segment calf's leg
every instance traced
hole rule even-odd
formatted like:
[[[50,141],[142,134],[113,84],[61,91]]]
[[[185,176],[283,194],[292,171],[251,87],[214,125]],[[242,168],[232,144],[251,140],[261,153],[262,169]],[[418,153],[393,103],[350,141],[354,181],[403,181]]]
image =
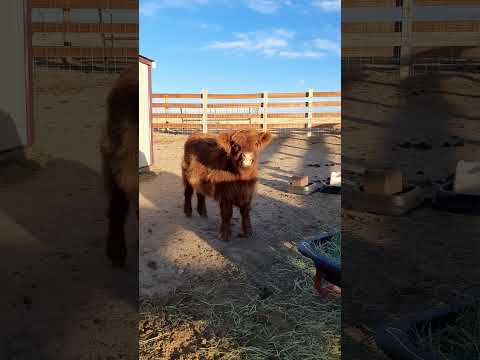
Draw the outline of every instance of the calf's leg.
[[[185,181],[185,190],[184,194],[185,198],[184,205],[184,212],[187,217],[191,217],[192,215],[192,205],[193,187],[187,182],[189,181]]]
[[[204,195],[197,192],[197,210],[200,216],[203,217],[207,217],[207,213],[205,197]]]
[[[251,208],[250,204],[239,207],[242,218],[242,232],[243,230],[242,236],[245,237],[251,237],[253,234],[253,232],[250,217],[250,212]]]
[[[225,241],[229,241],[231,237],[231,220],[233,212],[233,206],[230,202],[223,200],[220,201],[221,219],[222,220],[220,234],[222,240]]]
[[[108,213],[109,221],[108,225],[107,248],[107,256],[111,261],[113,266],[118,267],[124,267],[126,257],[125,230],[125,225],[129,204],[127,196],[116,184],[112,184],[110,192],[110,197]]]

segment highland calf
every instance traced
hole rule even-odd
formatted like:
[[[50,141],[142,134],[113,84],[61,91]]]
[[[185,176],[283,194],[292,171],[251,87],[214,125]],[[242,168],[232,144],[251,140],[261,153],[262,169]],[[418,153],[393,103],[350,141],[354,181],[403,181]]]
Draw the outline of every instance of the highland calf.
[[[205,197],[211,197],[219,202],[222,221],[220,235],[223,241],[228,241],[231,236],[231,229],[230,224],[234,206],[239,207],[242,218],[242,236],[249,237],[253,234],[250,218],[251,204],[255,190],[258,176],[258,162],[260,153],[271,141],[272,137],[271,133],[257,133],[256,131],[243,130],[219,134],[219,136],[199,134],[194,134],[187,139],[184,150],[184,158],[182,164],[182,173],[185,189],[185,194],[184,212],[189,218],[192,214],[192,206],[191,201],[194,190],[197,194],[197,210],[200,216],[207,217]]]
[[[100,146],[102,165],[102,173],[105,187],[108,197],[108,216],[107,255],[113,266],[124,267],[126,257],[125,230],[126,218],[129,208],[133,206],[136,210],[138,219],[138,139],[139,133],[138,110],[139,105],[138,76],[138,66],[131,66],[120,75],[108,97],[107,104],[107,120],[102,136]]]

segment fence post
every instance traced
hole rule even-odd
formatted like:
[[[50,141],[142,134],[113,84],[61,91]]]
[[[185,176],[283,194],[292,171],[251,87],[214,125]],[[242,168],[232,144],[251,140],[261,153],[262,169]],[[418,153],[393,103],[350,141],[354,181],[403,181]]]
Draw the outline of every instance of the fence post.
[[[313,112],[313,89],[309,89],[308,92],[308,108],[307,127],[308,131],[307,132],[307,137],[311,137],[312,136],[312,132]]]
[[[401,24],[402,24],[400,56],[400,78],[404,79],[409,77],[411,69],[412,57],[412,15],[413,7],[412,0],[403,0],[402,5],[402,15]]]
[[[263,113],[262,111],[263,119],[263,132],[267,132],[268,114],[268,92],[263,92]]]
[[[208,90],[203,88],[202,93],[202,132],[207,134],[208,130]]]

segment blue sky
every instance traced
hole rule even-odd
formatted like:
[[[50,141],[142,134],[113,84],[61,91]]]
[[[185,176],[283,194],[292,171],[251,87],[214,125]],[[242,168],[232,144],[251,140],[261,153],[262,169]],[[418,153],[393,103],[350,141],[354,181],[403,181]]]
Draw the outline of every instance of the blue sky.
[[[156,61],[156,67],[153,71],[153,90],[157,92],[200,92],[203,87],[212,92],[229,92],[294,91],[312,89],[323,91],[339,90],[341,77],[340,54],[340,0],[140,0],[140,53]]]

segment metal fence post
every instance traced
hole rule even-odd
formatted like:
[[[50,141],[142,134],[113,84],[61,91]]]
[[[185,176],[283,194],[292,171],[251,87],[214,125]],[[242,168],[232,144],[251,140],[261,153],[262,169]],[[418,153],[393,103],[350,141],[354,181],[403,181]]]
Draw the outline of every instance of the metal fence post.
[[[309,89],[308,92],[308,108],[307,127],[307,136],[310,137],[312,136],[312,132],[313,112],[313,89]]]
[[[264,92],[263,95],[263,101],[262,105],[263,109],[262,116],[263,114],[263,132],[267,132],[268,114],[268,92]]]
[[[202,93],[202,132],[207,134],[208,130],[208,90],[203,88]]]

